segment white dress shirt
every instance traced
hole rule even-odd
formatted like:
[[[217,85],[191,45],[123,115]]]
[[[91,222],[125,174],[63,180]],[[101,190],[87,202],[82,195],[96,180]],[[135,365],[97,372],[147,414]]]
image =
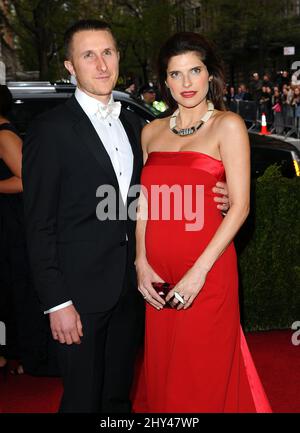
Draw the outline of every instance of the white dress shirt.
[[[104,146],[111,160],[119,185],[121,195],[124,203],[126,203],[129,188],[133,170],[133,153],[125,130],[119,118],[117,120],[108,114],[106,118],[102,118],[99,112],[99,106],[104,106],[104,104],[96,99],[88,95],[77,87],[75,93],[75,97],[83,110],[89,118]],[[71,300],[54,307],[44,312],[44,314],[50,313],[66,307],[73,304]],[[113,102],[113,97],[112,95],[109,102]]]

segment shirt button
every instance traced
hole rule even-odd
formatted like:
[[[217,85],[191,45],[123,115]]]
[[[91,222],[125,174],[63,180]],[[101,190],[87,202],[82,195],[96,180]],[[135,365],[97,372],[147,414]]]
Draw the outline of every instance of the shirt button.
[[[115,148],[117,152],[118,150],[117,146],[116,148]]]
[[[122,172],[119,173],[121,177],[122,173]]]

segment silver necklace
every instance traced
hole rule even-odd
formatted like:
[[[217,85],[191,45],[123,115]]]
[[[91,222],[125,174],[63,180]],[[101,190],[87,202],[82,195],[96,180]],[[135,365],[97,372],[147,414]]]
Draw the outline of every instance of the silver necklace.
[[[198,131],[203,124],[207,122],[212,115],[214,110],[214,104],[209,100],[207,101],[208,105],[208,109],[207,111],[203,116],[197,123],[197,124],[188,128],[178,129],[176,123],[177,117],[179,113],[179,109],[177,109],[171,117],[170,120],[169,127],[172,132],[177,135],[182,136],[188,136],[193,134]]]

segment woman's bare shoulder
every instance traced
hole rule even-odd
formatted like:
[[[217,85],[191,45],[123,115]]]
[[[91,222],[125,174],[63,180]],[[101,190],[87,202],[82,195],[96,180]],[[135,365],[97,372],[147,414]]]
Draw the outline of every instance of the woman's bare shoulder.
[[[142,143],[147,145],[149,142],[153,141],[153,138],[162,132],[162,131],[169,123],[169,118],[164,118],[160,119],[156,119],[151,122],[144,127],[142,131]]]
[[[231,130],[237,128],[241,128],[246,129],[246,127],[244,121],[241,116],[233,112],[229,111],[218,111],[217,115],[216,116],[216,124],[223,130],[221,131],[227,130]]]
[[[5,129],[0,131],[0,146],[3,148],[8,147],[14,144],[17,144],[21,143],[21,139],[13,132]]]
[[[237,156],[239,151],[243,152],[247,149],[249,149],[249,138],[247,129],[244,121],[241,116],[233,112],[227,111],[221,114],[216,125],[216,128],[219,145],[219,149],[221,153],[223,160],[225,152],[229,152],[231,156],[234,152]]]

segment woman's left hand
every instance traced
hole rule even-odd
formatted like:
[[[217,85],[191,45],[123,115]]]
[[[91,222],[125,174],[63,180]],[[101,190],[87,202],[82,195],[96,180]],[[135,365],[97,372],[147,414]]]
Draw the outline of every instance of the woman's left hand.
[[[196,269],[192,267],[168,294],[166,298],[166,302],[172,299],[171,303],[172,307],[178,310],[182,309],[186,309],[190,307],[202,288],[206,280],[207,272],[201,269]],[[174,296],[176,291],[184,301],[183,303]]]

